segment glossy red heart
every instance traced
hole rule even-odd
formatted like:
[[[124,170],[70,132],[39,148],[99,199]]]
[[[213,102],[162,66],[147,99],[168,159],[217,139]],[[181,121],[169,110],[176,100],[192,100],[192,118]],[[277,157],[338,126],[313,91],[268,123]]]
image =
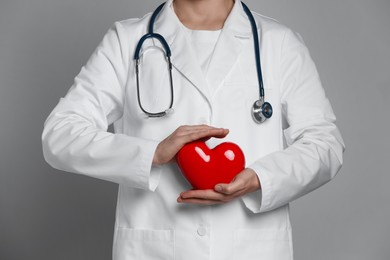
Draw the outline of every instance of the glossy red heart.
[[[214,189],[215,185],[219,183],[230,183],[235,176],[245,168],[245,158],[243,153],[239,146],[230,142],[225,142],[220,144],[211,150],[203,141],[197,141],[187,144],[179,151],[176,157],[178,165],[183,174],[192,186],[196,189]]]

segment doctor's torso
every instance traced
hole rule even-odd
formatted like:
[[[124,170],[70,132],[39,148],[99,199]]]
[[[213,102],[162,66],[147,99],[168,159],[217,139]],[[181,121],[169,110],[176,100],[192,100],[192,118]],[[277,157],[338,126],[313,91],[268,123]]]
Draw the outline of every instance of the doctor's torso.
[[[273,118],[262,124],[255,123],[251,115],[251,107],[259,96],[259,91],[251,28],[249,22],[243,14],[233,10],[228,24],[221,32],[205,76],[202,72],[185,31],[176,19],[172,10],[166,10],[162,13],[168,21],[158,21],[155,30],[165,36],[172,49],[174,96],[173,113],[164,117],[146,118],[138,105],[134,62],[132,56],[138,39],[147,32],[149,15],[140,20],[128,20],[120,23],[121,33],[126,42],[128,66],[123,116],[115,125],[115,132],[147,139],[162,140],[179,126],[205,124],[230,129],[229,135],[223,139],[210,139],[207,143],[211,148],[224,141],[230,141],[238,144],[244,152],[247,164],[271,152],[283,149],[282,122],[278,76],[279,60],[274,58],[280,56],[283,28],[267,28],[277,25],[272,21],[256,16],[261,27],[262,61],[266,99],[274,105],[274,113]],[[120,186],[119,192],[114,245],[115,259],[136,259],[138,255],[144,255],[143,259],[265,259],[288,259],[292,252],[290,226],[287,206],[261,215],[255,215],[239,200],[223,205],[209,207],[177,204],[176,200],[180,192],[191,188],[180,172],[176,164],[172,163],[167,165],[157,167],[151,171],[160,171],[158,188],[153,192]],[[166,108],[170,103],[169,76],[164,58],[160,52],[146,53],[145,65],[141,64],[141,68],[149,72],[141,76],[140,97],[142,104],[150,111],[160,111]],[[157,43],[151,41],[144,46],[152,45]],[[216,258],[208,258],[212,252]]]

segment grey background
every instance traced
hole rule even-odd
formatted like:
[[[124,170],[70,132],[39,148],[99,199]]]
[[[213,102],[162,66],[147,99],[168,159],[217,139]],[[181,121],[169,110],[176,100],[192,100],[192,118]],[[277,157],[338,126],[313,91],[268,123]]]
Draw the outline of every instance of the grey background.
[[[78,72],[114,21],[140,16],[153,9],[161,1],[89,0],[0,0],[0,230],[0,260],[39,259],[110,259],[117,188],[115,184],[77,175],[64,173],[51,168],[43,161],[40,137],[45,118],[58,101],[66,92]],[[303,36],[319,69],[324,86],[338,118],[338,122],[347,146],[344,166],[335,180],[292,204],[292,215],[296,259],[304,260],[321,259],[390,259],[390,204],[389,173],[386,163],[390,160],[389,145],[389,118],[388,113],[390,74],[389,66],[390,56],[390,0],[347,0],[335,1],[301,0],[290,1],[284,0],[263,1],[247,0],[247,4],[254,10],[277,19],[291,27]]]

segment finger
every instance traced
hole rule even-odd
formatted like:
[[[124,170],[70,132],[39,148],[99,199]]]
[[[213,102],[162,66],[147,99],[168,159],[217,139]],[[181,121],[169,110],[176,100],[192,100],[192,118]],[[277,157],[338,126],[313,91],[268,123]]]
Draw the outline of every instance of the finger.
[[[202,130],[217,129],[221,129],[219,128],[204,124],[200,125],[183,125],[177,128],[176,131],[179,133],[185,133],[183,134],[190,132],[194,131],[194,132]]]
[[[231,183],[227,184],[224,183],[218,184],[215,186],[215,191],[226,195],[231,195],[241,191],[245,189],[245,182],[240,178],[235,178]]]
[[[222,133],[213,135],[212,136],[208,136],[205,138],[212,138],[210,137],[219,138],[223,138],[228,135],[229,131],[228,129],[224,129],[224,131]]]
[[[212,200],[218,200],[222,201],[225,200],[226,195],[213,191],[215,190],[210,189],[208,190],[192,190],[186,191],[181,193],[180,196],[183,199],[193,199]]]
[[[213,137],[216,138],[223,138],[227,136],[229,132],[229,130],[228,129],[224,129],[226,130],[225,132],[221,134],[216,134],[211,136],[207,136],[202,138],[197,139],[205,142],[208,140]]]
[[[180,196],[177,200],[178,203],[196,204],[199,205],[212,205],[221,204],[225,202],[213,200],[192,199],[182,199]]]
[[[203,124],[203,125],[182,126],[177,129],[178,130],[175,134],[176,137],[184,137],[184,140],[181,140],[186,143],[197,140],[207,141],[208,140],[212,137],[221,138],[225,137],[229,132],[229,130],[228,129],[224,129],[225,131],[220,132],[222,128],[218,128]],[[196,135],[189,139],[188,140],[187,135]],[[210,131],[210,130],[216,131],[218,132],[211,133],[206,131]],[[200,131],[205,131],[205,132],[200,133],[202,132]],[[204,136],[206,137],[201,137]]]
[[[177,135],[183,136],[181,135],[186,135],[194,133],[196,133],[204,131],[214,131],[218,132],[222,130],[228,130],[223,128],[218,128],[210,126],[204,125],[206,126],[196,126],[189,128],[183,129],[177,132]]]
[[[187,135],[183,136],[182,137],[182,141],[185,143],[191,142],[197,140],[204,138],[216,137],[221,138],[225,137],[228,133],[229,131],[228,129],[224,129],[220,128],[222,129],[212,129],[202,130],[195,132],[188,133]]]

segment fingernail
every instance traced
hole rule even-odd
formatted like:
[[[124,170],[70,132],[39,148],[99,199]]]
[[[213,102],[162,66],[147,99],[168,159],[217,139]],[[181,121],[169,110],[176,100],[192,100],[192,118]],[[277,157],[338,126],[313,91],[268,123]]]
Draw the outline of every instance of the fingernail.
[[[220,186],[216,186],[215,190],[216,188],[216,191],[221,192],[222,192],[222,187]]]

